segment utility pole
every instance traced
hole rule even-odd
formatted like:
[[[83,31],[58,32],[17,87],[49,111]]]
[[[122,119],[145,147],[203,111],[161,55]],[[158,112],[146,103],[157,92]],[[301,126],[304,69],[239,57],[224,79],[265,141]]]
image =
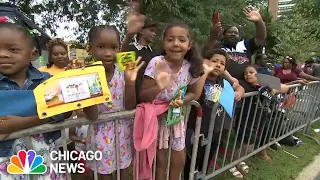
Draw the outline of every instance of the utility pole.
[[[269,17],[269,0],[267,0],[267,6],[266,13],[264,17],[266,17],[264,19],[266,28],[267,28]],[[266,54],[266,50],[267,42],[266,40],[264,43],[264,45],[262,49],[262,54]]]

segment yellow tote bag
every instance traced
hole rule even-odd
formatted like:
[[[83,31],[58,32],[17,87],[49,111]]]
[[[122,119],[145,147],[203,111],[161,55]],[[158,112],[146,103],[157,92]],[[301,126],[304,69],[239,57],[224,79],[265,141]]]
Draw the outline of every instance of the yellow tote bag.
[[[90,106],[112,101],[112,97],[110,92],[108,88],[105,70],[101,62],[97,62],[89,66],[84,69],[76,69],[70,70],[57,74],[41,84],[33,91],[37,105],[37,111],[40,119],[44,119],[58,114],[83,108]]]

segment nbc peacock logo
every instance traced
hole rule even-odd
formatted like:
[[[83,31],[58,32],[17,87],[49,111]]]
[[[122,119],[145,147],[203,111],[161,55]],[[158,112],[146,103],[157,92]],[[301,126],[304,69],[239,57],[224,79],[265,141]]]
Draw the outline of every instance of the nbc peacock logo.
[[[33,150],[30,150],[26,152],[25,150],[20,150],[17,155],[13,155],[10,159],[10,163],[8,167],[7,168],[7,172],[10,174],[44,174],[47,170],[47,168],[43,163],[44,160],[42,156],[35,154],[37,153]]]

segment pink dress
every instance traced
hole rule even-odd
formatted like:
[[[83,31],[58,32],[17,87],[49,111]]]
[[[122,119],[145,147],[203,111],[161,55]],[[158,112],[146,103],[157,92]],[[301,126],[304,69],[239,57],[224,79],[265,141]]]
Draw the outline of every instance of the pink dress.
[[[104,123],[94,125],[95,142],[95,146],[96,150],[101,150],[103,157],[101,161],[97,161],[97,168],[99,174],[110,174],[114,171],[116,171],[117,164],[116,157],[117,150],[116,149],[115,125],[115,121],[112,122]],[[125,110],[124,105],[124,92],[125,88],[124,73],[118,71],[118,67],[115,65],[114,75],[108,85],[110,92],[112,95],[112,102],[106,103],[99,105],[99,113],[109,113],[114,112],[121,111]],[[120,169],[126,169],[131,163],[133,155],[132,132],[132,120],[118,120],[118,132],[120,151]],[[86,166],[91,169],[93,169],[93,161],[87,161]],[[87,150],[91,149],[90,148],[90,141],[87,145]]]
[[[171,87],[164,90],[156,97],[156,99],[164,101],[171,102],[173,99],[175,94],[179,89],[179,88],[190,85],[196,82],[198,78],[193,78],[189,72],[189,69],[191,65],[187,60],[184,60],[181,68],[178,73],[173,73],[170,67],[168,65],[167,68],[167,72],[172,75],[173,82],[172,83]],[[159,132],[162,133],[169,133],[163,136],[165,137],[169,137],[172,133],[174,135],[172,145],[172,149],[176,151],[180,151],[184,149],[185,147],[185,139],[183,134],[181,137],[175,128],[170,128],[166,126],[166,122],[167,112],[166,114],[159,117],[160,121],[160,125]],[[157,56],[152,59],[149,63],[147,67],[144,75],[148,76],[154,79],[155,75],[155,69],[158,61],[159,62],[163,62],[167,64],[166,59],[165,61],[164,56]],[[180,127],[179,131],[184,133],[185,131],[184,126],[184,122],[185,121],[181,120],[177,127]],[[164,144],[158,147],[160,148],[158,149],[166,149],[168,146],[168,144]],[[165,140],[161,140],[161,145],[163,141],[167,142],[170,140],[166,139]],[[161,133],[160,135],[160,139],[162,137]]]

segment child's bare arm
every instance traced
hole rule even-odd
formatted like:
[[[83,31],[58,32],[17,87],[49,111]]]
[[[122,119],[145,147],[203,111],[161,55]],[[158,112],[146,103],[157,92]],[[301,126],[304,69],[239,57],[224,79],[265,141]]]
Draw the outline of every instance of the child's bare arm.
[[[71,141],[77,141],[77,138],[76,129],[74,126],[73,128],[69,128],[69,137]]]
[[[125,93],[124,97],[124,101],[125,109],[127,110],[131,110],[135,108],[136,106],[136,92],[135,85],[138,73],[140,69],[141,69],[145,62],[143,61],[142,60],[139,56],[136,62],[137,63],[135,67],[133,69],[127,68],[124,73],[125,84],[125,88],[124,93]]]
[[[272,92],[273,90],[273,94],[278,94],[287,93],[289,90],[289,86],[285,85],[286,84],[281,84],[281,90],[280,91],[273,89]]]
[[[285,85],[286,84],[281,84],[281,89],[280,93],[285,93],[289,91],[289,86]]]
[[[70,117],[72,113],[73,112],[68,112],[60,114],[59,114],[49,118],[43,119],[41,119],[37,116],[22,117],[18,116],[9,115],[4,117],[0,117],[0,134],[6,134],[16,132],[25,129],[41,125],[52,122],[59,122],[64,120]]]
[[[208,76],[208,74],[204,73],[206,74],[203,74],[195,84],[196,84],[196,88],[195,93],[194,100],[199,100],[201,96],[204,86],[206,79]]]
[[[15,116],[14,116],[8,115],[10,116],[0,117],[0,134],[7,134],[19,131],[23,129],[25,129],[40,125],[47,123],[51,120],[47,119],[40,120],[38,116],[23,117]]]
[[[136,95],[135,86],[135,82],[126,81],[125,88],[125,109],[127,110],[131,110],[135,108],[136,106]]]
[[[210,65],[210,61],[206,59],[205,58],[203,64],[204,70],[204,74],[200,77],[196,83],[196,90],[194,100],[198,100],[201,96],[203,89],[205,83],[208,76],[213,69],[212,65],[211,67]]]
[[[240,101],[243,96],[245,92],[244,88],[240,85],[236,83],[234,83],[233,86],[233,88],[235,92],[235,99],[237,102]]]
[[[82,138],[78,136],[77,136],[76,132],[76,128],[74,127],[75,128],[70,128],[69,131],[69,137],[71,141],[79,143],[84,143],[85,141],[86,140]]]
[[[226,70],[225,69],[223,76],[224,78],[233,83],[239,84],[239,82],[236,78],[232,77],[230,73]]]
[[[185,105],[192,101],[193,100],[195,100],[197,89],[197,83],[198,82],[194,83],[193,84],[188,86],[188,89],[184,99],[183,104]]]
[[[140,4],[132,1],[132,2],[129,3],[129,12],[127,18],[127,33],[123,42],[121,51],[124,52],[129,50],[128,47],[133,38],[134,35],[140,32],[144,25],[145,16],[141,14],[140,14],[139,10],[140,8]]]
[[[160,89],[155,80],[150,77],[145,76],[143,80],[143,82],[142,89],[140,93],[140,97],[139,97],[142,102],[151,102],[157,98],[155,97],[159,94],[160,94],[163,89]]]
[[[92,120],[94,120],[98,119],[98,109],[97,105],[93,105],[95,106],[91,106],[84,108],[83,107],[83,111],[87,119]]]

